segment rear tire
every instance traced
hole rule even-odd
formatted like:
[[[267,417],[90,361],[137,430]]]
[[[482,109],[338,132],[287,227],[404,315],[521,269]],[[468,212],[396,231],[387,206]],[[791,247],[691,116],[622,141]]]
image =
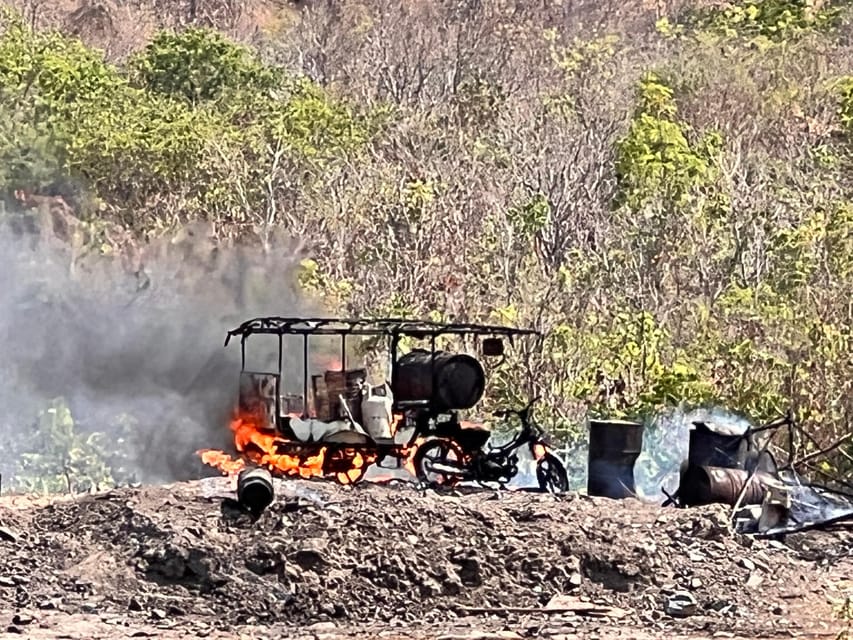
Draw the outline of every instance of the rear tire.
[[[438,463],[462,465],[464,458],[463,450],[454,442],[441,438],[435,438],[425,442],[419,446],[412,460],[418,480],[427,484],[436,484],[442,486],[453,486],[459,482],[459,477],[430,471],[428,465]]]
[[[536,469],[537,479],[541,490],[550,493],[563,493],[569,491],[569,485],[567,473],[565,467],[556,456],[550,453],[546,453],[543,457],[539,459]]]
[[[369,467],[376,459],[377,453],[371,448],[356,448],[331,448],[327,451],[324,463],[324,471],[326,475],[333,474],[338,483],[344,485],[350,485],[358,483],[365,475]]]

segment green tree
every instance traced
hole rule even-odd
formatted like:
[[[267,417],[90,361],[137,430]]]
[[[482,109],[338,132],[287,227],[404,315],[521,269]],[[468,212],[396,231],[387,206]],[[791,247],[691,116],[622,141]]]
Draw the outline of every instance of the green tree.
[[[188,28],[178,33],[164,31],[158,32],[145,49],[131,60],[130,67],[137,75],[142,86],[153,92],[184,99],[192,103],[211,101],[238,90],[253,92],[270,92],[278,88],[284,79],[282,71],[264,64],[250,50],[231,41],[215,30],[203,28]]]
[[[103,444],[104,435],[99,433],[83,434],[77,431],[70,411],[62,399],[57,399],[39,415],[31,451],[22,455],[15,477],[16,488],[29,492],[49,493],[74,492],[111,485],[114,481],[111,471],[106,461],[107,455]]]

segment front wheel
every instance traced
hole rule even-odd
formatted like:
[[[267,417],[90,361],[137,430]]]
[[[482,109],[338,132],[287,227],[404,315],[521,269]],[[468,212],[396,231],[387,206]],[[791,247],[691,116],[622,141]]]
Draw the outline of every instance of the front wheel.
[[[569,491],[569,484],[566,470],[564,466],[557,457],[550,453],[545,453],[539,460],[537,464],[536,471],[537,479],[541,490],[551,493],[562,493]]]

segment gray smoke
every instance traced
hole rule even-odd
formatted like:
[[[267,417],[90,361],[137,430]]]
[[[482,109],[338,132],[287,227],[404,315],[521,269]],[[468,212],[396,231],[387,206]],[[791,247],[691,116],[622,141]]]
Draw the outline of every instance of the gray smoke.
[[[300,301],[294,275],[299,258],[291,240],[275,237],[268,251],[240,246],[215,246],[209,225],[194,224],[145,247],[141,260],[143,273],[125,259],[96,253],[82,257],[71,272],[69,238],[57,238],[34,210],[4,215],[0,226],[0,458],[5,478],[13,471],[17,455],[28,447],[36,414],[55,398],[64,398],[80,428],[106,433],[110,438],[125,438],[130,455],[126,462],[140,482],[156,482],[196,477],[202,468],[194,451],[208,447],[232,449],[227,419],[236,399],[240,361],[239,341],[223,348],[226,332],[254,315],[299,315]],[[274,362],[271,351],[266,361],[256,362],[256,370]],[[288,360],[301,361],[301,353],[288,353]]]

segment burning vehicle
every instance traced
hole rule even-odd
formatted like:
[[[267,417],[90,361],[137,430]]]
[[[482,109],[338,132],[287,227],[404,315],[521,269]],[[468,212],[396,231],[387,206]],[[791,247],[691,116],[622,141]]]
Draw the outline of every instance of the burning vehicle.
[[[503,358],[506,340],[539,335],[537,331],[497,326],[390,319],[371,320],[357,319],[261,317],[249,320],[227,333],[225,347],[233,337],[241,338],[241,365],[238,403],[231,424],[236,449],[244,459],[232,460],[225,452],[210,450],[200,452],[203,462],[232,474],[245,468],[245,459],[278,475],[304,477],[330,477],[345,485],[360,481],[370,467],[405,469],[423,482],[450,485],[463,481],[506,484],[518,474],[518,451],[526,446],[535,461],[538,489],[557,493],[569,490],[565,465],[550,451],[547,435],[531,418],[532,402],[522,409],[497,411],[495,417],[519,416],[522,427],[506,445],[485,449],[493,433],[482,424],[460,420],[460,412],[474,408],[484,396],[487,375],[481,361],[468,353],[456,353],[436,348],[438,338],[461,338],[476,345],[484,358]],[[388,344],[388,379],[371,380],[366,367],[347,367],[347,341],[353,337]],[[246,364],[246,342],[254,335],[277,336],[279,361],[275,371],[251,371]],[[313,376],[309,366],[310,337],[331,336],[340,340],[340,365]],[[284,337],[302,337],[302,372],[286,371],[283,363]],[[290,377],[302,379],[302,394],[283,393],[294,386]],[[403,341],[428,344],[404,349]],[[380,463],[390,458],[394,467],[382,467]]]

